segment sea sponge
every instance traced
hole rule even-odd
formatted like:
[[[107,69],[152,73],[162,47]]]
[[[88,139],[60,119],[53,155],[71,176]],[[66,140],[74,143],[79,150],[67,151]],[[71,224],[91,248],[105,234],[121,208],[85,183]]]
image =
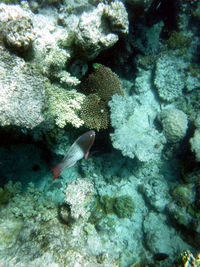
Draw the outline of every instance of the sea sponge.
[[[158,116],[159,121],[160,120],[163,127],[163,131],[165,136],[169,142],[175,143],[180,141],[185,135],[188,127],[188,123],[187,116],[184,112],[175,108],[164,109]]]
[[[114,94],[118,94],[124,96],[124,93],[121,87],[121,82],[118,76],[109,68],[101,64],[94,64],[94,70],[82,84],[81,86],[81,90],[87,94],[96,93],[101,99],[107,103],[107,102],[111,100],[111,99]]]
[[[98,131],[101,129],[107,129],[109,125],[109,115],[108,108],[105,102],[101,100],[99,96],[96,94],[91,94],[87,97],[86,97],[82,104],[81,109],[80,117],[83,122],[84,120],[84,125],[89,129],[95,129]]]

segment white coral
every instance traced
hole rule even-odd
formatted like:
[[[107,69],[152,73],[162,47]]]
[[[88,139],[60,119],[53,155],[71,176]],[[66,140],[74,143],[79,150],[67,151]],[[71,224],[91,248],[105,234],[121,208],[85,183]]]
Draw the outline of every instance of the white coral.
[[[91,199],[91,198],[94,193],[93,183],[88,179],[81,179],[79,178],[69,183],[65,191],[65,202],[70,205],[71,209],[71,214],[74,219],[77,219],[81,217],[86,220],[89,216],[90,215],[89,210],[89,206]]]
[[[200,161],[200,129],[196,129],[194,133],[194,136],[190,139],[191,149],[193,153],[194,151],[196,158],[196,159],[199,163]]]
[[[175,143],[181,140],[185,135],[188,127],[188,123],[187,116],[183,111],[173,108],[171,108],[163,110],[159,116],[159,118],[161,121],[163,128],[164,135],[166,136],[167,140],[173,143]]]
[[[124,34],[124,33],[128,34],[128,15],[124,6],[122,2],[116,0],[110,5],[105,5],[104,3],[100,3],[97,8],[89,12],[84,12],[81,17],[79,23],[78,27],[76,31],[76,44],[84,51],[84,55],[90,59],[95,58],[98,54],[104,50],[113,46],[119,39],[118,34],[120,33]],[[109,20],[110,25],[111,26],[107,25]]]

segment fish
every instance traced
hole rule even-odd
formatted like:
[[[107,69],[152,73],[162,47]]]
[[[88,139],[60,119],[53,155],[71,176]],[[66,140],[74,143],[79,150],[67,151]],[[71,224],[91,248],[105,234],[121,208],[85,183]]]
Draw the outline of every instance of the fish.
[[[94,142],[95,138],[95,131],[91,130],[79,136],[69,149],[67,153],[61,162],[52,168],[51,167],[51,172],[53,172],[53,181],[58,178],[58,177],[63,170],[63,169],[68,168],[69,168],[75,165],[77,161],[81,160],[84,156],[86,160],[87,158],[90,150]]]

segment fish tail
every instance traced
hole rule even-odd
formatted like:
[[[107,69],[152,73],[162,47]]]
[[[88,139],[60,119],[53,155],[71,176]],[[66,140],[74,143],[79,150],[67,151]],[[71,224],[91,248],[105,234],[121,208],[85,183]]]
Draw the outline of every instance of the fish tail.
[[[59,176],[63,169],[62,166],[62,164],[59,164],[55,166],[51,169],[51,173],[52,171],[54,176],[53,177],[53,182],[56,178],[57,180],[58,175]]]

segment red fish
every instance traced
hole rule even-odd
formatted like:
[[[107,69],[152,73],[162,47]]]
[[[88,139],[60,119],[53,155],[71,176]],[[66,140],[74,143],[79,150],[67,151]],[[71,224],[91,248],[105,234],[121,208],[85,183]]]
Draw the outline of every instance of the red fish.
[[[85,133],[79,137],[78,138],[72,145],[68,151],[66,155],[60,163],[51,169],[51,170],[53,173],[54,174],[53,181],[58,177],[63,170],[64,168],[68,168],[74,166],[76,163],[78,161],[84,157],[85,157],[86,160],[89,154],[89,151],[93,144],[95,139],[95,132],[92,130]]]

